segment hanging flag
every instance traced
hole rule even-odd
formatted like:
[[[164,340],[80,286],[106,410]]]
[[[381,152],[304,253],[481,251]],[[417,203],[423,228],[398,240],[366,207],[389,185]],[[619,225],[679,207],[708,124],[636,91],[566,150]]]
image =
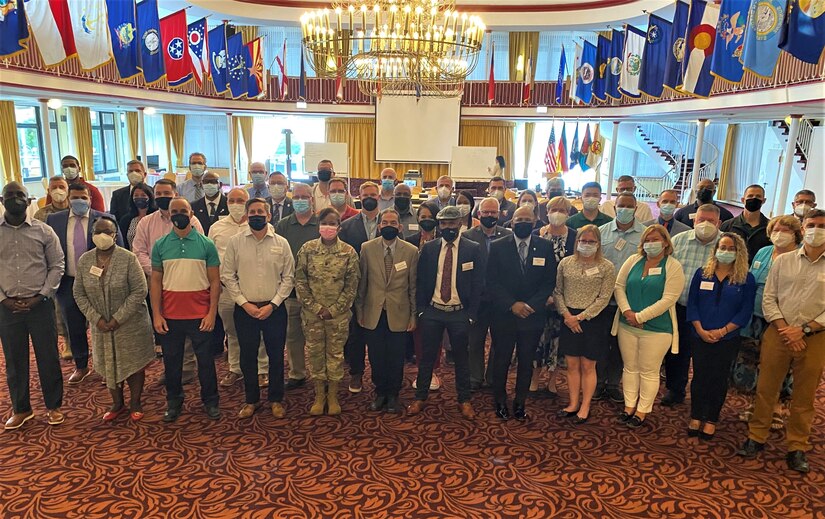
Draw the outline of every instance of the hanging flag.
[[[344,70],[342,57],[339,55],[337,59],[336,70],[337,70],[336,81],[336,101],[339,102],[343,101],[344,97],[344,89],[346,78],[346,70]]]
[[[208,32],[207,42],[207,51],[209,56],[210,68],[210,74],[217,93],[223,93],[227,91],[228,87],[228,81],[226,65],[227,63],[226,40],[226,25],[222,24]]]
[[[27,49],[27,41],[29,38],[29,32],[25,13],[23,7],[22,0],[6,0],[0,8],[0,57],[9,57]]]
[[[646,33],[630,25],[626,25],[626,31],[625,44],[623,56],[623,66],[619,82],[619,88],[622,93],[630,97],[636,98],[640,97],[639,85],[640,75],[644,59],[644,52],[646,37]]]
[[[564,45],[562,45],[562,49],[559,66],[556,86],[555,91],[555,100],[556,104],[561,104],[563,95],[564,87],[565,72],[567,64],[566,63],[566,57]]]
[[[605,92],[606,96],[616,100],[620,100],[622,96],[619,90],[619,85],[621,73],[623,69],[623,57],[625,36],[623,32],[613,28],[610,49],[610,58],[608,63]]]
[[[578,94],[578,82],[576,78],[578,77],[581,60],[582,50],[582,46],[578,44],[575,44],[575,53],[574,58],[573,73],[571,77],[571,90],[570,97],[573,102],[580,101]]]
[[[597,123],[592,143],[591,142],[590,147],[586,162],[587,165],[592,168],[597,168],[602,163],[605,140],[601,135],[600,132],[600,124]]]
[[[585,40],[583,47],[581,57],[581,62],[576,79],[577,83],[576,94],[584,104],[590,104],[593,96],[593,83],[595,79],[595,71],[597,51],[596,46]]]
[[[566,125],[563,121],[562,126],[562,131],[558,146],[558,171],[563,173],[569,170],[567,157],[566,146]]]
[[[650,13],[644,51],[644,58],[639,81],[639,90],[651,97],[660,98],[663,92],[664,84],[665,67],[667,62],[672,31],[672,22]]]
[[[785,23],[780,38],[779,47],[786,52],[806,63],[817,64],[822,54],[825,42],[825,2],[821,0],[789,0],[788,11]]]
[[[238,32],[227,38],[227,70],[229,87],[232,97],[236,99],[247,95],[248,88],[247,85],[249,75],[245,60],[246,56],[246,48],[243,41],[242,33]]]
[[[120,0],[107,0],[108,25],[111,37],[112,51],[118,70],[121,79],[129,79],[140,74],[139,65],[139,43],[134,3]]]
[[[577,121],[571,145],[571,149],[569,159],[569,164],[571,169],[579,164],[580,156],[581,152],[579,146],[578,129],[579,131],[579,124]]]
[[[76,54],[73,31],[67,2],[56,2],[52,3],[48,0],[26,0],[25,5],[26,17],[31,27],[31,32],[36,41],[38,49],[45,65],[50,66],[55,66]]]
[[[301,53],[300,67],[299,86],[298,95],[299,93],[299,99],[305,101],[307,94],[307,77],[304,58],[304,54]]]
[[[161,43],[160,26],[159,22],[157,0],[144,0],[136,6],[138,31],[140,38],[140,66],[147,84],[156,83],[164,77],[165,73]]]
[[[591,143],[591,136],[589,128],[589,124],[585,124],[586,129],[582,143],[581,150],[578,157],[579,161],[579,165],[583,172],[590,168],[588,167],[587,160],[589,155]]]
[[[280,95],[281,101],[284,101],[288,94],[288,84],[287,79],[288,79],[286,67],[286,38],[283,44],[283,58],[276,56],[275,60],[279,68],[280,74]]]
[[[491,46],[491,50],[490,69],[488,81],[487,96],[488,105],[492,105],[495,100],[495,93],[496,87],[495,83],[494,60],[495,53],[494,42]]]
[[[702,0],[693,0],[689,16],[687,35],[687,47],[686,58],[683,63],[683,78],[682,85],[677,86],[677,90],[699,97],[708,98],[715,78],[710,73],[712,58],[716,36],[716,27],[719,17],[719,6]]]
[[[723,0],[721,5],[711,66],[711,74],[726,81],[737,84],[741,83],[744,71],[741,61],[749,0]]]
[[[192,64],[187,42],[187,26],[185,9],[182,9],[160,20],[160,32],[167,80],[171,86],[178,86],[186,83],[192,79]]]
[[[257,38],[246,44],[246,57],[245,61],[249,76],[247,82],[247,98],[253,98],[258,97],[264,90],[264,80],[263,76],[264,72],[261,39]]]
[[[522,100],[525,103],[529,103],[531,99],[533,82],[532,59],[532,51],[531,47],[528,51],[528,56],[524,73],[524,82]]]
[[[108,62],[112,59],[107,21],[105,0],[74,0],[68,3],[70,18],[74,31],[75,46],[82,70],[93,70]]]
[[[742,54],[740,60],[743,64],[743,68],[764,79],[772,79],[780,53],[779,42],[786,15],[787,0],[751,0],[745,33]]]
[[[595,72],[595,77],[593,89],[593,94],[599,101],[606,101],[606,82],[607,78],[610,58],[610,51],[611,41],[600,34],[598,37],[597,48],[597,54]]]
[[[202,87],[205,79],[208,78],[210,72],[208,38],[206,18],[203,18],[188,25],[188,48],[192,65],[193,75],[198,87]]]
[[[546,168],[546,172],[551,173],[556,173],[558,170],[558,164],[555,138],[554,121],[551,125],[551,131],[545,155],[544,161]]]
[[[676,2],[674,18],[672,24],[671,40],[668,44],[669,51],[667,55],[667,62],[665,67],[664,86],[674,90],[682,81],[682,63],[684,59],[685,51],[685,36],[687,27],[690,5],[680,0]]]

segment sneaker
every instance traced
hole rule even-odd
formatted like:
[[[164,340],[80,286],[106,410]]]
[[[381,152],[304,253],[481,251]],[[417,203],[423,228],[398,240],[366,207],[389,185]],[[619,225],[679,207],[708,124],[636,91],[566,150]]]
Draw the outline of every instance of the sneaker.
[[[612,402],[617,403],[624,403],[624,397],[622,391],[614,387],[610,387],[612,388],[607,388],[606,392],[608,397]]]
[[[221,379],[220,384],[221,386],[226,387],[233,386],[235,383],[243,378],[244,375],[231,372],[229,372],[225,377]]]
[[[756,457],[758,453],[764,450],[764,443],[760,443],[755,441],[748,438],[737,452],[738,455],[747,458],[752,458]]]
[[[792,451],[787,453],[786,459],[789,469],[802,473],[808,473],[810,470],[808,462],[806,456],[805,452],[797,450],[798,451]]]
[[[441,382],[439,378],[438,378],[436,374],[433,374],[432,377],[430,385],[430,390],[432,391],[436,391],[440,389],[441,387]]]
[[[599,401],[604,399],[607,398],[607,393],[605,389],[601,388],[602,389],[597,388],[593,395],[591,399],[593,401]]]
[[[356,394],[362,392],[362,375],[351,375],[351,378],[348,389],[350,393]]]

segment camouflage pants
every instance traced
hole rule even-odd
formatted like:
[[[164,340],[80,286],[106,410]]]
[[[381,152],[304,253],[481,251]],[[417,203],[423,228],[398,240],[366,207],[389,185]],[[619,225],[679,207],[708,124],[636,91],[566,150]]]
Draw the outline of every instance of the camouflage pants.
[[[327,321],[322,320],[315,315],[302,310],[301,316],[303,329],[306,340],[307,357],[311,375],[313,379],[337,382],[343,379],[344,346],[347,340],[349,330],[350,312]]]

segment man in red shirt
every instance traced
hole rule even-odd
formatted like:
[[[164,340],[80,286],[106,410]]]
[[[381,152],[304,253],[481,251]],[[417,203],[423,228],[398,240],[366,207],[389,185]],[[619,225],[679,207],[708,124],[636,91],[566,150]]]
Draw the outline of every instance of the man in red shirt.
[[[342,179],[334,178],[329,181],[329,192],[330,202],[333,208],[337,210],[341,216],[341,220],[342,222],[358,214],[359,211],[347,204],[347,187],[346,182]]]
[[[105,204],[103,196],[97,188],[86,181],[81,174],[81,169],[79,159],[70,155],[66,155],[61,160],[62,175],[65,178],[69,185],[74,184],[81,184],[85,186],[89,193],[91,205],[91,209],[98,211],[105,212]],[[46,204],[52,203],[50,193],[47,197]]]

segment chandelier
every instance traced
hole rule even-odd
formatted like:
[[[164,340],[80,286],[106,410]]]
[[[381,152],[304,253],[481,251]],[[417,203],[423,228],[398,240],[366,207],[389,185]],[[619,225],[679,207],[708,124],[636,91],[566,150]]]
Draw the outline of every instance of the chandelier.
[[[305,13],[301,18],[302,38],[308,60],[319,77],[336,78],[355,77],[362,92],[370,96],[391,95],[454,97],[462,95],[464,82],[477,64],[482,41],[486,27],[479,17],[457,12],[454,0],[372,0],[368,3],[363,0],[335,0],[329,8]]]

